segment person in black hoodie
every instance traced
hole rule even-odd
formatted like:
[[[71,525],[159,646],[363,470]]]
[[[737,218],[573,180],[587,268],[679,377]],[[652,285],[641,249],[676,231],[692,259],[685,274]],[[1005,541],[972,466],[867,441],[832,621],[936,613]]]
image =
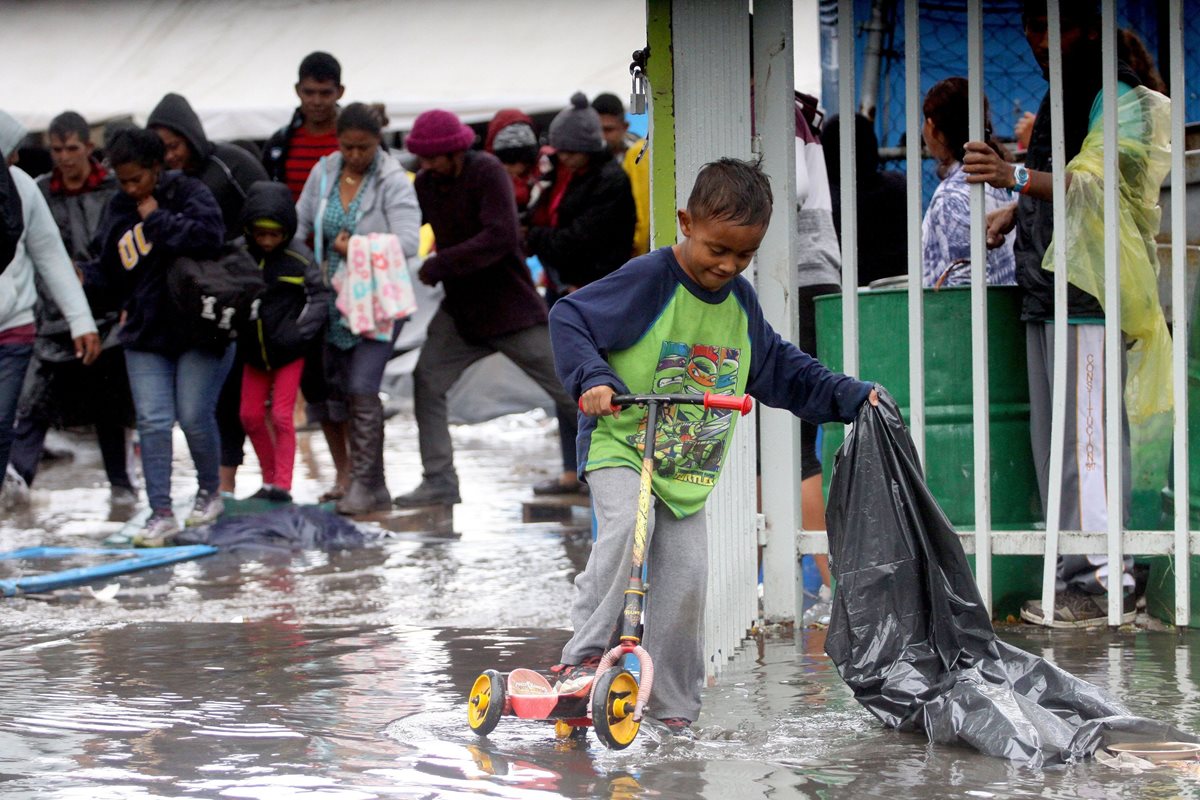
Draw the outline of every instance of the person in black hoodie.
[[[220,206],[225,227],[225,241],[231,241],[242,235],[242,211],[249,187],[255,182],[270,179],[262,164],[248,152],[234,145],[210,142],[197,115],[185,98],[179,94],[167,93],[151,113],[146,124],[164,140],[166,166],[197,178],[209,188]],[[221,437],[221,491],[231,495],[235,489],[236,471],[243,461],[245,434],[239,421],[241,365],[235,362],[218,401],[217,420]]]
[[[154,132],[135,128],[123,130],[109,145],[108,156],[121,190],[108,204],[95,241],[100,260],[84,264],[85,285],[93,296],[98,295],[121,310],[119,340],[125,347],[126,366],[136,411],[146,489],[152,511],[141,538],[148,545],[160,544],[179,529],[171,504],[172,430],[177,419],[184,432],[197,473],[198,491],[186,525],[200,525],[215,519],[224,508],[218,489],[219,438],[215,418],[216,397],[233,361],[233,345],[214,350],[194,347],[174,315],[166,278],[177,257],[214,258],[221,248],[224,230],[220,209],[208,188],[198,180],[165,168],[163,142]]]
[[[288,187],[283,184],[264,181],[252,184],[243,212],[247,251],[259,262],[267,287],[254,322],[238,334],[237,347],[243,367],[240,419],[259,459],[263,486],[253,497],[276,502],[289,502],[296,445],[293,412],[304,364],[304,354],[310,341],[319,333],[327,317],[328,293],[311,250],[295,237],[298,217]]]
[[[559,113],[550,125],[550,145],[555,148],[554,169],[547,174],[531,214],[531,225],[526,232],[526,251],[540,259],[547,278],[546,300],[549,306],[561,297],[618,269],[628,260],[636,222],[636,209],[629,177],[605,144],[599,113],[589,106],[586,96],[578,92],[571,98],[572,106]],[[574,458],[566,458],[577,431],[577,415],[573,411],[557,415],[565,460],[563,473],[559,477],[534,484],[534,494],[566,494],[581,490]]]

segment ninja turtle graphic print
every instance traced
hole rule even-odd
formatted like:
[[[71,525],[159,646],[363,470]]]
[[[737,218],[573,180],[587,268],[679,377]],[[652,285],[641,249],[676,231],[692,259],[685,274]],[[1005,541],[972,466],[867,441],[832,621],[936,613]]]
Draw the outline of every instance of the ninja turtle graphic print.
[[[656,458],[656,471],[663,477],[710,487],[715,484],[726,447],[726,435],[731,430],[736,412],[716,409],[706,410],[702,406],[678,405],[665,408],[658,423]],[[654,394],[732,394],[739,369],[739,349],[705,345],[690,346],[680,342],[664,342],[654,381]],[[629,441],[644,455],[646,422],[643,417],[639,431]]]
[[[617,271],[560,299],[549,314],[557,373],[567,391],[577,398],[595,386],[606,385],[621,393],[750,395],[765,405],[785,409],[816,424],[834,420],[850,421],[871,387],[848,376],[832,373],[815,359],[781,337],[766,322],[752,286],[741,275],[713,292],[696,284],[678,262],[670,246],[632,260]],[[738,416],[736,412],[690,405],[665,408],[651,449],[654,454],[653,492],[677,518],[701,511],[725,463]],[[646,446],[645,409],[631,406],[616,416],[581,416],[577,445],[582,474],[611,466],[640,470]]]
[[[626,350],[610,354],[610,363],[633,392],[663,394],[743,394],[748,370],[742,360],[750,351],[746,312],[732,292],[716,305],[697,297],[681,284],[670,301],[641,340]],[[723,464],[738,412],[691,405],[666,406],[659,421],[655,445],[654,492],[680,517],[700,509],[715,484]],[[598,420],[587,462],[588,469],[621,463],[640,468],[645,445],[645,409],[625,409],[617,420],[607,416]]]

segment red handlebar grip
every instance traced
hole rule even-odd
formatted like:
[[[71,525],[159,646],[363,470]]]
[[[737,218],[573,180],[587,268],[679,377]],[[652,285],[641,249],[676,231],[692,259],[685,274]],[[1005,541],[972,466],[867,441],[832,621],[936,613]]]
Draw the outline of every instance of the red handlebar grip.
[[[749,414],[753,407],[753,399],[748,395],[743,396],[727,395],[722,395],[710,393],[705,393],[704,398],[704,406],[706,409],[711,408],[717,408],[734,410],[738,411],[743,415]]]
[[[577,406],[581,412],[585,412],[584,411],[582,400],[582,396],[577,402]],[[620,411],[621,407],[617,405],[612,405],[611,407],[614,412]]]

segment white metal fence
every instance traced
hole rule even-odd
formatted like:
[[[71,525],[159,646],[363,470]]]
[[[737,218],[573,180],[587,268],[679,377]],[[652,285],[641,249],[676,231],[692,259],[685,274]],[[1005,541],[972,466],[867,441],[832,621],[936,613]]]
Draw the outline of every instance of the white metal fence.
[[[1173,555],[1176,621],[1187,625],[1190,603],[1189,556],[1200,544],[1200,532],[1189,530],[1187,363],[1188,319],[1186,272],[1184,25],[1182,3],[1169,3],[1170,73],[1172,97],[1171,238],[1171,303],[1173,310],[1173,426],[1174,531],[1125,530],[1123,524],[1122,408],[1124,343],[1121,328],[1118,234],[1116,19],[1114,0],[1102,0],[1105,265],[1105,404],[1106,458],[1107,529],[1103,531],[1060,531],[1061,486],[1064,456],[1067,352],[1067,268],[1055,269],[1054,364],[1052,393],[1051,458],[1045,531],[995,531],[991,524],[987,334],[985,217],[982,185],[972,189],[971,312],[975,523],[973,533],[963,535],[965,548],[976,555],[976,579],[986,605],[992,606],[992,555],[1044,555],[1042,605],[1049,610],[1054,600],[1057,555],[1107,553],[1110,563],[1119,563],[1123,555]],[[924,459],[925,411],[920,180],[919,36],[905,35],[906,81],[909,234],[909,360],[911,395],[910,429]],[[841,127],[844,372],[858,374],[858,308],[853,124]],[[1053,134],[1053,199],[1055,231],[1066,231],[1065,203],[1066,193],[1060,12],[1058,0],[1049,0],[1051,122]],[[970,137],[983,140],[983,73],[982,0],[969,0],[967,7]],[[840,113],[846,121],[855,114],[853,0],[839,0]],[[825,532],[800,532],[796,537],[797,553],[828,552]],[[1119,624],[1123,612],[1120,581],[1113,581],[1108,594],[1108,623]],[[1066,265],[1065,236],[1055,236],[1053,256],[1057,265]],[[908,31],[917,31],[918,3],[907,2],[905,20]]]
[[[675,136],[676,207],[684,207],[700,166],[723,156],[750,158],[750,100],[749,18],[743,6],[718,0],[672,0],[672,38],[675,82],[674,93],[676,125]],[[719,672],[732,657],[758,616],[756,544],[755,471],[756,418],[751,415],[738,420],[723,472],[707,507],[709,566],[705,643],[706,668],[711,676]]]

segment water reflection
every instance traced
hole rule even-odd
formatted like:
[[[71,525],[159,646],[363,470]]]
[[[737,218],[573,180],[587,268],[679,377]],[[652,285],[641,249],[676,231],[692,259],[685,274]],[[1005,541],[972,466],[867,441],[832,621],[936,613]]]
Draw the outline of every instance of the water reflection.
[[[0,797],[331,797],[344,798],[482,796],[513,798],[916,798],[965,797],[1124,798],[1198,796],[1198,773],[1172,768],[1130,776],[1094,763],[1034,770],[883,729],[854,702],[824,654],[824,631],[752,643],[707,690],[696,742],[670,738],[649,724],[628,750],[610,753],[592,737],[557,741],[550,725],[505,718],[489,739],[476,738],[467,728],[464,697],[482,669],[554,664],[565,637],[572,580],[585,563],[591,539],[585,525],[522,524],[520,506],[532,477],[554,472],[557,447],[552,426],[532,417],[455,433],[466,501],[446,524],[430,519],[362,551],[245,558],[227,554],[123,578],[114,603],[99,603],[76,590],[0,603]],[[1054,633],[1017,627],[1002,636],[1101,685],[1142,714],[1200,730],[1196,633]],[[45,470],[46,486],[29,512],[0,520],[0,547],[93,543],[112,532],[97,463]],[[419,470],[415,448],[389,450],[388,473],[398,491]],[[329,468],[315,447],[298,475],[297,493],[318,491]],[[398,418],[388,430],[400,442],[412,421]]]
[[[4,796],[71,796],[87,787],[90,796],[295,796],[301,792],[359,797],[467,792],[498,797],[943,797],[1168,797],[1196,795],[1195,776],[1172,768],[1128,776],[1094,763],[1035,770],[954,748],[930,746],[918,736],[885,731],[855,704],[826,661],[787,640],[763,642],[756,662],[728,670],[721,683],[707,690],[696,742],[670,738],[648,725],[628,751],[609,752],[593,739],[557,741],[550,725],[505,718],[489,739],[478,739],[467,730],[463,698],[474,675],[483,668],[550,663],[567,634],[533,629],[444,629],[422,626],[315,626],[270,619],[238,624],[116,624],[67,636],[27,632],[0,634],[0,690],[8,700],[0,714],[0,772]],[[1034,651],[1056,650],[1059,663],[1092,680],[1104,681],[1115,661],[1125,673],[1117,694],[1144,712],[1194,729],[1200,725],[1191,661],[1177,656],[1200,642],[1197,634],[1044,634],[1015,631],[1005,638]]]

